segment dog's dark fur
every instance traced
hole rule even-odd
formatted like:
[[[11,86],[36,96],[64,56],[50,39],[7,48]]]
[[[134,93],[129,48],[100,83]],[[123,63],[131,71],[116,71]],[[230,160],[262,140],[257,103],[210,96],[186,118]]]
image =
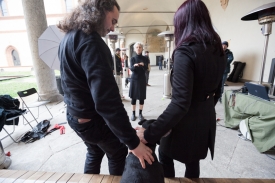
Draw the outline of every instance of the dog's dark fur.
[[[154,158],[155,161],[151,165],[146,162],[146,167],[147,168],[143,169],[137,157],[131,153],[127,156],[123,173],[120,183],[164,183],[164,175],[162,167],[157,158],[155,152],[156,144],[152,144],[148,143],[147,146],[150,147],[153,153],[152,154]],[[155,122],[155,120],[143,120],[139,122],[139,125],[143,125],[141,126],[146,129],[151,123]]]

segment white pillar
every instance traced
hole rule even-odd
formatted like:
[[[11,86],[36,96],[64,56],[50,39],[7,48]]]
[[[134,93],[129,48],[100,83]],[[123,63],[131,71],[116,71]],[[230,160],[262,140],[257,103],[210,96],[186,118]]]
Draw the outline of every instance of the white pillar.
[[[121,38],[120,44],[120,48],[125,48],[125,38]]]
[[[24,13],[25,21],[29,42],[33,63],[36,80],[37,81],[38,91],[42,98],[53,102],[63,100],[63,97],[59,93],[57,89],[56,80],[55,75],[53,70],[48,67],[46,63],[41,60],[38,53],[38,39],[43,32],[47,29],[47,23],[44,5],[44,0],[22,0],[22,4]]]

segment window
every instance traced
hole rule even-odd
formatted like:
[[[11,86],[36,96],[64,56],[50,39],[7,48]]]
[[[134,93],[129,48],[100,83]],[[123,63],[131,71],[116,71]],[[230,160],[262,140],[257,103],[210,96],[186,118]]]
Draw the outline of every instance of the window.
[[[21,64],[18,53],[16,50],[12,50],[12,52],[11,52],[14,65],[15,66],[21,66]]]
[[[8,12],[5,0],[0,0],[0,8],[2,16],[8,16]]]
[[[73,0],[65,0],[66,8],[66,12],[68,13],[72,11],[73,7]]]

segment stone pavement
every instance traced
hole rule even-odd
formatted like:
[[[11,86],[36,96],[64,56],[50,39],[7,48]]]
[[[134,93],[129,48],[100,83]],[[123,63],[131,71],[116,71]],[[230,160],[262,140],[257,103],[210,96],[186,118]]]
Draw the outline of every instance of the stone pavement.
[[[213,162],[209,153],[205,160],[201,160],[201,177],[230,178],[275,178],[275,163],[274,156],[275,152],[271,155],[259,153],[252,143],[244,140],[238,136],[239,132],[235,129],[231,129],[223,127],[223,107],[219,102],[216,107],[217,117],[221,119],[217,123],[217,127],[215,151],[215,156]],[[21,170],[46,171],[51,172],[83,173],[86,150],[84,143],[80,139],[66,123],[65,126],[65,134],[60,135],[59,131],[55,131],[41,140],[28,144],[20,143],[16,144],[8,137],[2,140],[2,142],[5,152],[11,152],[12,165],[8,169]],[[156,67],[152,67],[150,74],[149,84],[152,85],[147,87],[147,98],[145,102],[143,113],[146,119],[156,119],[161,113],[166,108],[170,101],[169,99],[162,99],[163,85],[163,76],[166,70],[160,70]],[[66,107],[62,101],[58,103],[51,103],[49,107],[54,116],[52,120],[50,129],[56,124],[66,122]],[[12,137],[17,138],[29,130],[28,125],[23,125],[23,120],[20,118],[19,126],[16,127]],[[130,99],[128,93],[129,88],[123,88],[124,96],[127,97],[123,101],[126,110],[131,117],[131,108]],[[175,162],[177,177],[184,177],[185,166],[179,162]],[[242,88],[243,83],[227,83],[230,85],[225,87],[225,90]],[[102,165],[101,174],[109,174],[108,169],[107,160],[105,156]],[[39,120],[47,119],[48,115],[44,110]],[[3,129],[0,134],[0,138],[6,135]],[[137,121],[131,123],[133,127],[137,126]],[[4,127],[12,132],[12,127]],[[30,124],[35,125],[35,121]]]

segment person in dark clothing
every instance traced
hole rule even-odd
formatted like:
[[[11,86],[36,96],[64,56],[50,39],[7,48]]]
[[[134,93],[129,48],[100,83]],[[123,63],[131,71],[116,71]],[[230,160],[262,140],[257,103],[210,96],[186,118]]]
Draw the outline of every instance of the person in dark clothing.
[[[132,111],[132,115],[131,120],[134,121],[136,120],[135,110],[136,108],[136,101],[138,98],[139,102],[139,119],[142,120],[144,119],[142,112],[144,104],[144,100],[146,99],[146,80],[145,73],[148,68],[147,63],[148,65],[148,61],[147,57],[143,56],[142,53],[143,47],[142,43],[138,42],[134,43],[134,48],[137,55],[131,58],[131,62],[130,68],[132,72],[131,79],[131,83],[129,92],[129,96],[132,100],[131,99]]]
[[[147,57],[148,61],[148,68],[145,72],[146,78],[146,85],[148,86],[152,86],[150,85],[149,85],[148,80],[149,82],[149,77],[151,66],[150,65],[149,52],[150,51],[145,51],[145,57]]]
[[[230,65],[232,62],[234,58],[233,54],[228,48],[228,43],[227,41],[223,41],[222,44],[223,49],[225,53],[227,61],[225,70],[223,76],[222,84],[221,89],[221,94],[223,94],[225,83],[226,80],[229,72],[230,72]],[[221,102],[221,97],[220,100]]]
[[[137,133],[141,140],[145,143],[154,143],[161,139],[159,150],[159,160],[162,165],[165,177],[175,177],[175,172],[173,160],[176,160],[185,164],[186,168],[185,173],[185,177],[190,178],[198,178],[200,174],[200,160],[206,158],[208,150],[210,149],[212,160],[214,156],[214,149],[216,129],[216,119],[215,106],[221,94],[220,88],[222,83],[222,78],[226,64],[225,55],[222,47],[220,38],[213,28],[208,10],[205,4],[200,0],[187,0],[179,7],[174,16],[174,21],[175,49],[173,53],[172,58],[174,65],[171,72],[172,98],[170,103],[163,113],[158,117],[156,122],[152,123],[146,130],[141,127],[136,127]],[[160,138],[169,131],[171,130],[170,134],[164,138]]]
[[[124,58],[124,63],[126,68],[128,68],[128,57],[125,53]]]
[[[96,0],[94,1],[86,0],[70,13],[63,21],[59,22],[58,26],[62,31],[66,33],[60,44],[58,54],[60,61],[61,83],[64,90],[64,101],[67,105],[67,119],[70,126],[83,141],[87,147],[86,159],[84,173],[95,174],[99,174],[103,156],[106,154],[108,159],[109,171],[111,175],[121,175],[123,171],[126,157],[128,151],[126,145],[139,159],[144,169],[145,167],[145,159],[150,165],[154,159],[151,153],[152,151],[142,143],[140,141],[130,123],[129,118],[125,110],[120,97],[118,88],[113,75],[112,68],[113,59],[110,50],[102,38],[110,31],[114,31],[114,26],[118,23],[119,12],[120,8],[116,0]]]
[[[163,60],[164,58],[162,54],[159,58],[158,62],[159,66],[159,70],[162,70],[162,66]]]
[[[117,75],[120,75],[122,70],[121,60],[120,51],[121,51],[120,48],[116,48],[115,60],[116,62],[116,69]]]

